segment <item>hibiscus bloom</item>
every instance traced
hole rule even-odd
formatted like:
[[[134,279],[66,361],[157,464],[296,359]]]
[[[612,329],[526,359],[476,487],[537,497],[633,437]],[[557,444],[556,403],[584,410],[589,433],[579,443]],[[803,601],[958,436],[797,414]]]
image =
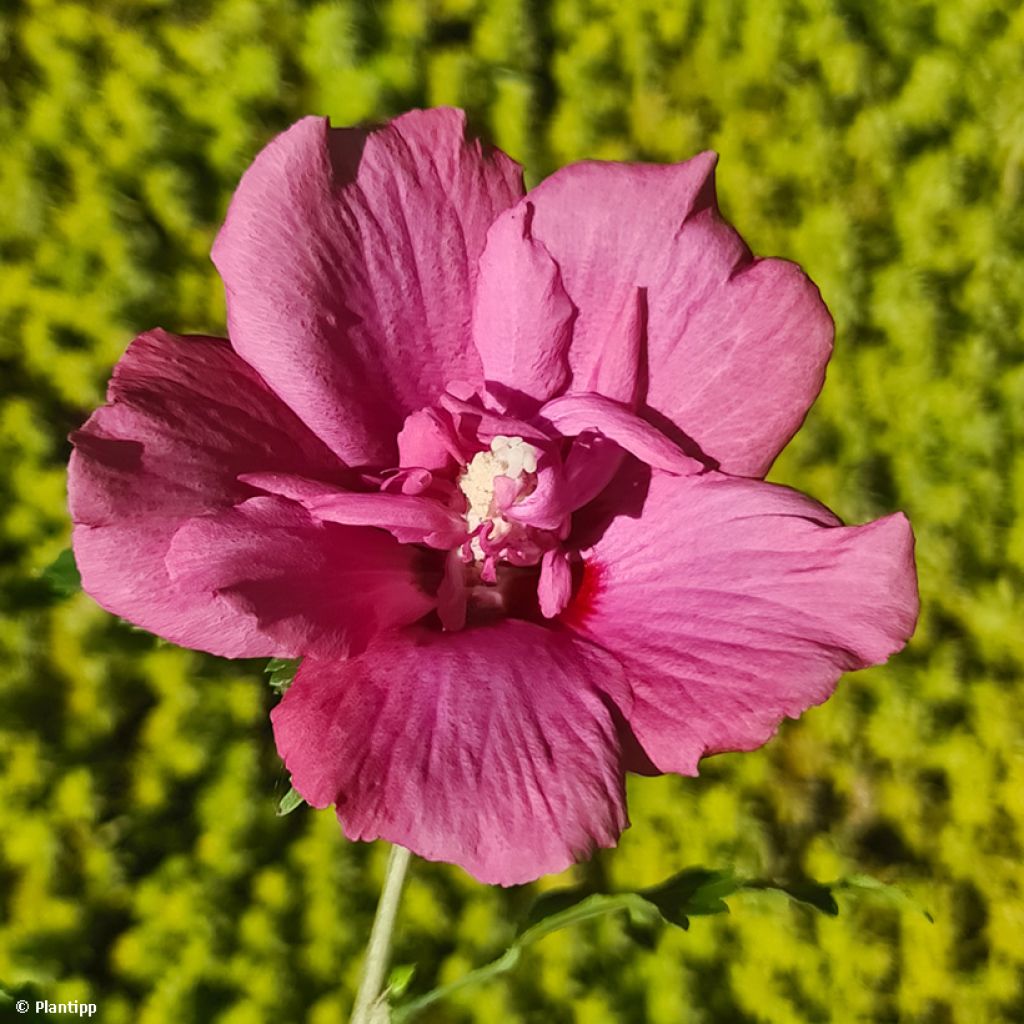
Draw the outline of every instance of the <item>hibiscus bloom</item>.
[[[716,209],[712,153],[672,166],[586,162],[564,168],[525,195],[516,163],[466,137],[463,114],[448,109],[411,112],[378,129],[332,129],[325,118],[306,118],[268,144],[242,179],[212,253],[226,288],[230,340],[149,331],[134,341],[114,371],[107,401],[75,435],[69,485],[75,550],[85,588],[107,609],[177,644],[228,657],[303,657],[296,679],[272,715],[277,746],[300,794],[315,807],[333,806],[349,838],[398,842],[427,858],[455,862],[485,882],[524,883],[615,842],[627,823],[624,772],[696,774],[702,756],[762,746],[781,722],[828,698],[841,673],[881,662],[905,644],[918,614],[911,529],[901,514],[851,528],[814,500],[761,479],[817,397],[831,349],[833,324],[816,288],[794,263],[756,259]]]

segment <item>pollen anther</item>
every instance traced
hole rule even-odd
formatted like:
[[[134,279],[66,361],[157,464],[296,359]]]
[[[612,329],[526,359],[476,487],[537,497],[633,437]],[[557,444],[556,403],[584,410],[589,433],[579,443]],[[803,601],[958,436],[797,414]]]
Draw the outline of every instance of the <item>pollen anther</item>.
[[[502,511],[531,492],[535,486],[539,450],[521,438],[498,435],[491,440],[488,450],[478,452],[469,463],[459,478],[459,486],[467,500],[466,520],[469,531],[474,534],[483,525],[491,542],[499,541],[512,532],[513,524],[503,517]],[[474,536],[470,545],[474,556],[480,561],[486,556],[478,536]],[[509,482],[503,485],[498,483],[500,477]]]

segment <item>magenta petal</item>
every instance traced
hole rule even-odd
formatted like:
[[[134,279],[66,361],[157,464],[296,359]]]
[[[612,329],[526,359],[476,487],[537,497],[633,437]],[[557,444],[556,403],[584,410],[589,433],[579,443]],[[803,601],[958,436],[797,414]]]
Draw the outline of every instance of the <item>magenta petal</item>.
[[[575,436],[596,430],[655,469],[677,474],[701,473],[705,468],[702,463],[686,454],[654,427],[621,404],[597,394],[570,394],[555,399],[543,406],[539,415],[554,426],[565,436]]]
[[[464,114],[449,108],[408,113],[377,130],[362,132],[331,130],[325,118],[306,118],[269,143],[243,176],[212,254],[226,285],[230,335],[235,348],[349,465],[395,463],[394,441],[406,415],[433,402],[452,378],[482,382],[480,363],[469,332],[472,288],[487,230],[497,215],[523,195],[519,168],[510,159],[464,138]]]
[[[405,846],[426,859],[455,862],[483,882],[512,886],[561,870],[599,846],[612,846],[627,823],[617,728],[608,700],[624,701],[621,672],[614,660],[586,643],[534,624],[512,620],[444,635],[419,628],[381,638],[359,658],[343,662],[304,661],[293,685],[271,714],[277,745],[297,790],[315,807],[334,805],[347,836],[362,841],[380,837]]]
[[[498,501],[498,506],[506,519],[531,525],[543,530],[560,531],[575,507],[572,503],[573,494],[567,489],[562,468],[554,459],[546,455],[541,458],[538,468],[536,487],[529,495],[517,501],[519,485],[510,483],[508,500],[502,500],[504,487],[500,486],[507,478],[501,477],[495,479],[495,495]]]
[[[645,357],[646,335],[646,291],[639,289],[624,289],[622,307],[618,316],[612,315],[603,342],[593,354],[588,368],[589,376],[582,372],[577,373],[573,390],[595,393],[622,403],[633,409],[639,397],[641,364]]]
[[[567,493],[571,496],[571,506],[573,510],[584,506],[604,491],[613,480],[622,464],[626,453],[621,447],[600,434],[588,431],[575,437],[565,461],[564,473]]]
[[[452,426],[447,420],[447,414],[434,409],[416,411],[407,417],[397,439],[399,455],[399,465],[403,467],[420,467],[433,471],[449,470],[465,459],[465,454],[461,451]]]
[[[289,656],[343,657],[363,649],[376,633],[414,622],[434,608],[435,600],[426,591],[418,569],[419,553],[378,530],[317,522],[295,503],[274,497],[257,497],[215,517],[195,517],[179,529],[172,540],[166,560],[170,581],[184,592],[208,594],[254,623],[259,632],[274,639],[274,655]]]
[[[175,644],[229,658],[289,656],[280,643],[261,628],[259,622],[218,599],[217,595],[207,589],[199,592],[174,585],[168,575],[164,561],[173,537],[181,525],[181,520],[150,518],[104,527],[75,525],[72,536],[75,559],[82,573],[83,589],[106,610]]]
[[[443,578],[437,594],[437,612],[443,628],[447,630],[460,630],[465,626],[467,614],[467,590],[465,582],[465,564],[462,559],[460,549],[455,548],[446,553]]]
[[[215,600],[209,592],[189,592],[170,584],[163,562],[174,532],[191,517],[223,511],[253,494],[237,477],[247,471],[293,471],[330,481],[341,481],[344,469],[333,454],[309,431],[222,339],[176,336],[156,329],[134,340],[116,367],[108,391],[108,405],[99,408],[72,437],[75,447],[69,466],[69,507],[75,527],[73,543],[85,590],[109,611],[175,643],[233,657],[277,654],[272,638],[262,635],[251,621]]]
[[[531,228],[558,264],[566,292],[578,310],[570,359],[574,381],[569,390],[592,389],[611,333],[620,330],[622,312],[640,287],[646,296],[647,406],[670,422],[731,474],[761,476],[801,423],[822,384],[832,342],[833,324],[816,288],[795,265],[779,260],[754,261],[742,240],[718,214],[713,180],[714,154],[706,153],[675,166],[581,163],[556,172],[528,195],[536,211]]]
[[[641,518],[623,516],[613,520],[593,551],[584,555],[591,581],[583,607],[570,607],[567,618],[588,637],[602,644],[625,664],[636,698],[629,724],[659,770],[692,774],[705,753],[755,749],[771,736],[784,716],[794,717],[830,696],[840,674],[881,662],[901,648],[913,631],[918,609],[912,531],[901,513],[859,527],[842,527],[829,511],[801,494],[774,485],[711,474],[705,477],[653,476]]]
[[[557,267],[543,246],[530,237],[529,223],[533,211],[526,201],[504,212],[491,227],[479,265],[479,275],[473,311],[473,336],[487,382],[496,383],[541,402],[559,393],[569,379],[567,356],[575,312],[562,287]]]
[[[436,548],[447,549],[459,544],[466,539],[466,523],[464,518],[438,501],[428,497],[380,492],[361,493],[326,487],[300,477],[283,474],[246,474],[241,478],[251,486],[289,498],[299,503],[319,521],[355,526],[377,527],[390,532],[402,543],[426,543]]]
[[[317,519],[337,523],[376,526],[389,531],[404,543],[424,543],[440,549],[448,549],[463,542],[468,534],[465,519],[436,500],[409,495],[337,493],[304,504]]]
[[[569,603],[572,590],[572,579],[568,556],[563,549],[551,549],[542,556],[540,575],[538,585],[538,598],[541,611],[546,618],[553,618],[562,612]]]

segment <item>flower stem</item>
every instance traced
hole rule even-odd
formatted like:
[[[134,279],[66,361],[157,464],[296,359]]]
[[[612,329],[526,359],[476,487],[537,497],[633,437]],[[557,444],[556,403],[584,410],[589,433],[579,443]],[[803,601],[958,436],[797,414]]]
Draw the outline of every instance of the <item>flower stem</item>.
[[[381,895],[377,908],[367,947],[361,980],[349,1024],[374,1024],[374,1006],[380,995],[389,961],[392,936],[402,889],[411,855],[408,849],[394,844],[390,851]]]

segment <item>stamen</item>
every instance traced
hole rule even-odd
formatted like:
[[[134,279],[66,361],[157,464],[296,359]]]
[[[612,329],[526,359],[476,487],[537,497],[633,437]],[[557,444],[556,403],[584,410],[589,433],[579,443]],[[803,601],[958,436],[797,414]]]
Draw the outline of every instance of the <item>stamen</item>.
[[[503,518],[502,511],[528,495],[536,485],[536,475],[539,450],[521,438],[498,435],[491,440],[489,450],[476,453],[459,479],[459,486],[467,500],[466,522],[470,533],[487,532],[491,544],[503,539],[513,532],[514,524]],[[483,560],[486,556],[478,536],[474,536],[469,545],[476,560]],[[496,482],[503,477],[502,485]]]

